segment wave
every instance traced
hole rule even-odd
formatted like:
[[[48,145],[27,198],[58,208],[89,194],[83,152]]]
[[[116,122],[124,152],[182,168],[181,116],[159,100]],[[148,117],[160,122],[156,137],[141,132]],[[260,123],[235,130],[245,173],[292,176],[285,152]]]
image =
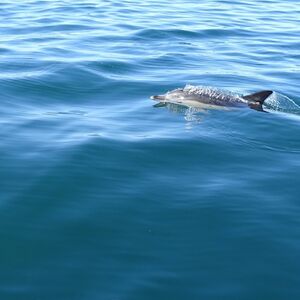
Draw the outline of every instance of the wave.
[[[264,104],[265,109],[271,112],[272,111],[279,112],[283,112],[287,113],[300,115],[300,107],[297,103],[287,96],[284,95],[277,92],[276,92],[271,95],[271,96],[267,98]]]
[[[177,38],[183,38],[181,37],[188,38],[197,38],[201,37],[201,34],[195,31],[186,30],[178,29],[163,29],[165,30],[157,29],[141,29],[143,30],[138,30],[134,35],[135,38],[150,39],[159,39],[172,38],[170,37]]]

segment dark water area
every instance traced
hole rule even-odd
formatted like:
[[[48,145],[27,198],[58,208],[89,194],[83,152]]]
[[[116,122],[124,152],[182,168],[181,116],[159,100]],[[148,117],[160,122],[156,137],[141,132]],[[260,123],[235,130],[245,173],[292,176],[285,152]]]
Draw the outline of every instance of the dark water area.
[[[4,1],[0,2],[0,168],[0,299],[140,299],[300,299],[300,106],[299,86],[300,76],[300,17],[299,1],[268,0],[262,1],[106,1]],[[248,109],[196,111],[191,108],[153,108],[154,103],[149,97],[187,84],[212,86],[243,94],[269,89],[277,92],[266,102],[267,114]]]

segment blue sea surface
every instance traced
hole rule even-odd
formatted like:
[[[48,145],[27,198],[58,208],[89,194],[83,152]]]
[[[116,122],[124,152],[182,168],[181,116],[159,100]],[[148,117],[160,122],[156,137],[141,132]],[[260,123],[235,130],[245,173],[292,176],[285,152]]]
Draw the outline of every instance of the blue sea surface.
[[[116,1],[38,0],[10,1],[2,0],[0,7],[0,299],[51,300],[103,299],[107,300],[256,299],[300,299],[300,2],[296,0],[217,0],[213,1],[179,0]],[[192,108],[168,107],[155,108],[150,97],[187,84],[218,87],[241,95],[268,89],[276,91],[266,102],[267,114],[248,109],[198,111]]]

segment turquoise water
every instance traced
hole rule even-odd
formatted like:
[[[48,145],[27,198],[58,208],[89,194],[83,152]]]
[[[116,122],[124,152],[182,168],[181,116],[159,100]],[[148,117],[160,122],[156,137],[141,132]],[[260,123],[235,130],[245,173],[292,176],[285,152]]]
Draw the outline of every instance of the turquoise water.
[[[0,123],[0,232],[1,244],[0,267],[0,299],[140,299],[300,299],[300,158],[300,98],[299,94],[300,66],[299,1],[272,0],[264,1],[182,1],[34,1],[2,1],[0,5]],[[277,92],[266,104],[269,114],[248,109],[197,111],[181,108],[155,108],[149,97],[187,84],[212,86],[243,94],[270,88]]]

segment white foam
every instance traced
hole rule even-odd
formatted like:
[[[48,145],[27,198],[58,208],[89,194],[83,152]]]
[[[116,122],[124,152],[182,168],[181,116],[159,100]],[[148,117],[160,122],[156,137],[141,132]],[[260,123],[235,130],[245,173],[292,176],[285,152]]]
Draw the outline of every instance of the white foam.
[[[274,93],[265,100],[264,104],[264,108],[265,108],[270,111],[286,112],[287,113],[300,114],[300,106],[291,99],[288,97],[279,93],[274,92]]]

